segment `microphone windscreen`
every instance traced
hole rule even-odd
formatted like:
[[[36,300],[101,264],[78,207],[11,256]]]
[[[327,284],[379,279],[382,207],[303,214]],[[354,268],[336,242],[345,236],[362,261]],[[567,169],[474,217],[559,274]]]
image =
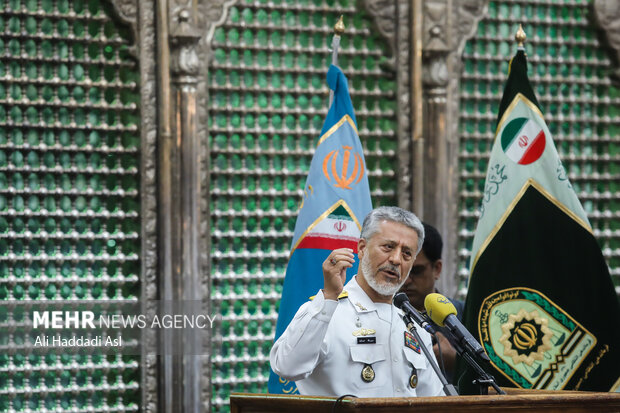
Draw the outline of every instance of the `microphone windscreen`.
[[[402,292],[400,292],[395,295],[393,299],[393,303],[397,308],[401,309],[402,304],[407,301],[409,301],[407,296],[406,293]]]
[[[444,320],[451,314],[456,315],[457,311],[453,304],[444,296],[440,294],[436,293],[431,293],[426,296],[424,303],[424,305],[428,315],[432,320],[436,324],[442,327],[444,326]]]

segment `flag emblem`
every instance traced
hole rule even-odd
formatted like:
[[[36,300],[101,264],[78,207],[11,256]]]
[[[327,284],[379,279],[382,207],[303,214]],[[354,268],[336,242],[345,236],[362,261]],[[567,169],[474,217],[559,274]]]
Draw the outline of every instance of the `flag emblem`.
[[[596,346],[597,340],[593,335],[576,321],[564,310],[539,291],[527,288],[519,287],[495,292],[483,301],[479,329],[481,341],[494,366],[516,385],[523,388],[558,390],[564,389],[570,380]]]
[[[524,362],[531,366],[537,360],[543,360],[545,351],[551,349],[550,339],[553,335],[552,331],[548,328],[548,318],[541,317],[537,310],[528,313],[522,307],[517,314],[509,314],[507,322],[501,325],[503,334],[499,340],[504,346],[504,355],[511,356],[514,363]]]
[[[545,134],[543,129],[534,119],[522,117],[518,117],[510,121],[501,133],[501,142],[502,148],[506,155],[513,161],[521,165],[527,165],[532,163],[539,159],[543,153],[545,148]]]
[[[351,156],[351,150],[354,149],[350,146],[342,146],[344,153],[340,173],[338,172],[337,161],[340,150],[332,150],[324,158],[322,167],[324,176],[326,177],[328,181],[334,181],[335,188],[352,189],[351,184],[356,185],[361,181],[365,173],[365,166],[361,155],[356,152],[353,154],[354,162],[353,170],[349,173],[349,162],[352,161]]]

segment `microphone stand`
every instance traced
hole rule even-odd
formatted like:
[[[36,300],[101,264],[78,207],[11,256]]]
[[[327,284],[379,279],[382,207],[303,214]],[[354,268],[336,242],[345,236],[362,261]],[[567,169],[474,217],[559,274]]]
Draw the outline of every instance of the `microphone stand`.
[[[457,396],[459,395],[456,389],[453,385],[448,383],[446,379],[443,375],[434,359],[431,355],[421,339],[418,333],[414,323],[410,316],[405,313],[404,318],[406,325],[407,329],[413,334],[415,338],[418,342],[426,357],[435,372],[439,378],[443,386],[444,393],[448,396]]]
[[[478,376],[479,377],[472,382],[479,386],[481,396],[482,395],[488,395],[488,386],[491,385],[495,390],[499,394],[507,394],[496,384],[494,377],[488,374],[473,358],[468,352],[462,351],[459,355],[465,359],[470,366],[474,369]]]
[[[480,395],[488,395],[488,386],[491,385],[498,394],[506,394],[497,384],[493,376],[488,374],[476,361],[472,356],[457,340],[450,336],[448,336],[448,340],[452,345],[459,356],[463,358],[475,371],[478,376],[479,377],[472,382],[479,386]]]

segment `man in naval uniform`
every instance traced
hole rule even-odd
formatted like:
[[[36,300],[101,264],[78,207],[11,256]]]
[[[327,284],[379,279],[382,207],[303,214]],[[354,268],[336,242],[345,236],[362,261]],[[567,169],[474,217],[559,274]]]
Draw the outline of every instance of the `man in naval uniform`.
[[[406,329],[401,311],[392,305],[392,298],[405,281],[424,240],[424,229],[419,219],[412,213],[396,207],[380,207],[373,210],[364,221],[358,245],[360,264],[358,274],[345,285],[346,271],[355,262],[352,249],[343,248],[332,251],[323,264],[324,288],[310,301],[302,305],[285,331],[275,343],[270,354],[271,367],[275,373],[288,380],[295,381],[300,393],[306,395],[340,396],[350,394],[360,397],[403,397],[444,395],[441,382],[426,359],[420,346],[424,345],[433,354],[430,334],[420,328],[416,329],[422,340],[422,344]]]

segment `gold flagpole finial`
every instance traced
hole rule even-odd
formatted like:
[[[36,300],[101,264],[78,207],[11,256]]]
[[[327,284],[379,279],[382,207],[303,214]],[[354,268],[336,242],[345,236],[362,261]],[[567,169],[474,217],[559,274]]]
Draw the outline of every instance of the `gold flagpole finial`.
[[[332,39],[332,50],[331,48],[332,56],[332,65],[338,65],[338,53],[340,42],[341,36],[345,30],[345,26],[343,20],[343,15],[341,15],[337,22],[334,26],[334,35]],[[334,92],[333,90],[329,89],[329,106],[331,106],[333,102]]]
[[[516,42],[517,40],[518,46],[519,47],[524,47],[524,43],[526,39],[526,34],[523,29],[521,24],[520,24],[516,34],[515,37]]]
[[[335,25],[334,26],[334,33],[339,36],[343,34],[345,30],[345,26],[343,20],[343,15],[341,15],[339,19]]]

